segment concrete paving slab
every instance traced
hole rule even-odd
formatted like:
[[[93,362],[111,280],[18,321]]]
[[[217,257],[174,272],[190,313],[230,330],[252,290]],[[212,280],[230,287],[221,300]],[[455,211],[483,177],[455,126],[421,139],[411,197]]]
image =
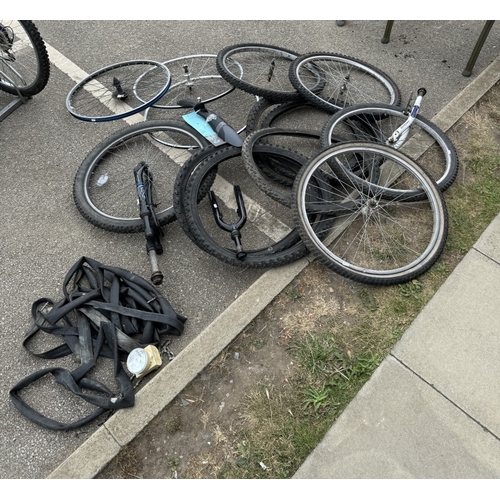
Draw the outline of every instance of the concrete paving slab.
[[[459,479],[500,478],[500,441],[492,435],[434,388],[390,355],[376,371],[312,453],[294,475],[294,479],[392,479],[396,478]]]
[[[475,250],[471,250],[416,319],[393,350],[392,354],[468,414],[496,435],[500,437],[500,416],[498,410],[500,403],[500,312],[498,298],[500,291],[500,265]]]
[[[493,220],[475,244],[474,248],[478,251],[486,255],[500,264],[500,215]]]

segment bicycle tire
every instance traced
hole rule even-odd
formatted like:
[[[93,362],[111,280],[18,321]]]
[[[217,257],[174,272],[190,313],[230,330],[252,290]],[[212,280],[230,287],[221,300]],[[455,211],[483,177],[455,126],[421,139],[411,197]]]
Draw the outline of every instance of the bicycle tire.
[[[326,148],[308,163],[297,176],[294,186],[294,220],[302,239],[313,255],[327,267],[342,276],[363,283],[374,285],[392,285],[404,283],[416,278],[428,270],[442,254],[448,232],[448,217],[443,195],[433,180],[420,165],[402,152],[384,145],[362,141],[343,143]],[[426,198],[416,202],[386,196],[387,188],[382,182],[375,184],[350,175],[347,168],[343,177],[350,178],[352,182],[346,182],[339,177],[335,184],[324,185],[328,197],[326,202],[307,203],[307,192],[311,181],[318,173],[335,176],[347,158],[354,154],[374,156],[379,154],[384,160],[384,165],[395,164],[402,172],[397,182],[413,182],[419,184]],[[326,232],[309,223],[312,215],[319,213],[331,217],[332,225]]]
[[[8,21],[0,20],[0,89],[10,94],[20,95],[28,97],[38,94],[46,87],[50,76],[50,62],[45,44],[35,24],[31,20],[15,21]]]
[[[192,155],[181,167],[178,172],[174,183],[173,198],[173,207],[176,220],[185,234],[193,241],[191,233],[185,217],[184,204],[184,196],[187,183],[194,170],[198,167],[204,159],[213,154],[216,148],[211,144]],[[217,168],[214,168],[210,176],[207,176],[204,186],[200,188],[200,198],[204,198],[212,186],[217,173]]]
[[[247,116],[247,119],[245,131],[247,136],[253,132],[262,128],[261,122],[269,111],[272,108],[280,104],[268,100],[264,98],[259,98],[251,108]]]
[[[180,167],[193,153],[209,145],[208,141],[185,123],[178,121],[153,120],[128,126],[112,134],[93,149],[85,158],[78,169],[74,180],[73,193],[76,206],[85,219],[96,226],[109,231],[121,233],[130,233],[143,231],[143,226],[138,211],[133,175],[133,169],[141,161],[146,162],[154,175],[156,194],[161,196],[156,198],[159,208],[156,215],[161,226],[173,221],[175,217],[172,200],[172,191],[175,178]],[[169,143],[173,143],[177,137],[180,147],[168,147],[151,137],[151,135],[169,135]],[[105,182],[98,186],[99,178]],[[190,140],[191,148],[187,147]]]
[[[372,102],[399,105],[401,98],[401,94],[397,85],[388,75],[369,63],[344,55],[326,52],[318,52],[305,54],[295,59],[291,64],[289,70],[289,78],[294,88],[308,101],[319,108],[331,112],[335,112],[348,106]],[[318,91],[316,81],[310,79],[310,65],[320,69],[324,76],[323,84]]]
[[[254,156],[254,150],[259,141],[270,136],[319,138],[319,134],[313,131],[275,128],[270,127],[265,129],[258,130],[250,134],[244,141],[242,147],[242,157],[245,168],[254,181],[264,193],[277,202],[290,208],[293,203],[292,193],[291,189],[285,189],[293,186],[293,181],[303,165],[307,162],[307,158],[301,155],[297,157],[298,161],[279,165],[271,165],[270,168],[264,168],[255,161]]]
[[[401,150],[419,163],[433,178],[439,187],[443,191],[450,187],[458,175],[459,167],[459,159],[454,145],[445,133],[433,123],[418,113],[403,141],[390,144],[388,140],[392,133],[403,123],[407,120],[409,113],[404,108],[380,104],[368,104],[346,108],[338,112],[327,121],[321,133],[321,141],[324,146],[330,145],[334,135],[335,140],[363,140],[385,144]]]
[[[327,119],[331,117],[331,112],[319,109],[306,101],[299,101],[295,103],[284,103],[280,104],[266,114],[262,121],[261,128],[277,127],[282,128],[294,128],[301,129],[308,128],[315,131],[321,132]]]
[[[272,45],[256,44],[237,44],[223,48],[217,55],[216,65],[221,76],[234,86],[244,91],[264,98],[273,102],[282,102],[300,100],[301,96],[291,84],[288,77],[289,65],[299,54],[284,48]],[[316,87],[320,87],[322,79],[316,74]]]
[[[66,108],[74,117],[83,121],[96,122],[105,122],[127,117],[142,111],[157,102],[169,89],[171,82],[171,77],[169,69],[161,63],[154,61],[138,59],[116,63],[102,68],[92,73],[80,81],[71,89],[66,98]]]
[[[200,188],[205,186],[205,180],[215,169],[219,169],[224,162],[229,162],[241,156],[241,148],[227,146],[216,150],[210,155],[194,166],[193,170],[187,178],[186,186],[183,192],[182,209],[184,213],[188,236],[198,247],[221,261],[234,266],[248,268],[268,268],[283,265],[294,261],[306,255],[308,251],[295,228],[289,227],[280,238],[272,241],[266,237],[261,238],[256,236],[258,231],[251,229],[251,237],[247,238],[246,228],[243,240],[246,256],[243,260],[238,257],[238,253],[232,244],[230,235],[216,227],[210,205],[210,201],[205,198],[200,203]],[[287,158],[289,154],[286,149],[268,145],[259,145],[259,152],[265,155],[275,155]],[[254,245],[251,249],[247,248],[245,243],[250,241]]]
[[[292,102],[277,103],[273,103],[264,99],[259,99],[251,109],[247,117],[246,136],[250,135],[251,133],[261,129],[269,128],[273,126],[281,128],[297,128],[304,129],[304,116],[299,115],[305,111],[311,111],[305,115],[307,119],[309,114],[314,116],[318,113],[326,115],[321,118],[321,125],[318,127],[314,122],[314,129],[319,128],[320,133],[325,123],[330,117],[332,113],[320,110],[304,99]],[[293,125],[280,123],[280,120],[295,118]],[[317,122],[317,117],[311,116],[312,120]],[[300,127],[296,125],[297,120],[300,124]]]

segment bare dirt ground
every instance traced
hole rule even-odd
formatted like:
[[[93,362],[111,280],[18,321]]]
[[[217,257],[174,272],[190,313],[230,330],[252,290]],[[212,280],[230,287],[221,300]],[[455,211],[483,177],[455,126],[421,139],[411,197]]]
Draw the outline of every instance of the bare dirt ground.
[[[321,318],[335,314],[338,322],[355,320],[353,313],[359,300],[358,293],[360,286],[325,270],[320,264],[312,263],[240,334],[241,335],[222,353],[163,411],[99,474],[98,478],[216,478],[226,463],[244,460],[244,442],[237,441],[243,431],[252,428],[245,408],[253,391],[264,390],[268,398],[274,398],[274,388],[284,388],[293,373],[295,365],[288,346],[292,336],[290,325],[302,324],[306,330],[321,322]]]

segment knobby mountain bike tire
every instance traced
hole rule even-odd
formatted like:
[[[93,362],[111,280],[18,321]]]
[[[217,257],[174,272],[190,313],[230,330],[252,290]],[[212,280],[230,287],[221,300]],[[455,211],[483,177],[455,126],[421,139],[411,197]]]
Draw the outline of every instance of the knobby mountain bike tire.
[[[173,198],[173,207],[176,221],[187,236],[194,242],[185,216],[184,205],[184,196],[188,180],[194,171],[199,167],[203,160],[212,155],[217,148],[213,145],[209,145],[192,155],[181,167],[178,172],[174,183]],[[200,200],[206,196],[214,183],[217,173],[217,168],[215,166],[209,175],[206,176],[203,186],[200,186],[199,194]]]
[[[247,116],[247,119],[245,131],[247,136],[253,132],[262,128],[262,121],[268,112],[274,107],[279,106],[279,104],[268,100],[264,98],[259,98],[251,108]]]
[[[251,220],[241,229],[243,248],[247,255],[243,259],[239,258],[229,233],[219,228],[215,222],[210,200],[203,196],[206,185],[206,179],[212,175],[215,168],[220,175],[221,169],[229,174],[233,171],[237,182],[241,181],[241,148],[229,146],[216,149],[210,156],[202,158],[201,162],[195,163],[193,158],[192,171],[186,177],[187,181],[182,198],[178,202],[184,214],[185,230],[192,241],[201,249],[225,263],[244,268],[266,268],[280,266],[294,261],[306,255],[308,251],[294,228],[283,224],[280,220],[275,219],[271,211],[267,212],[258,208],[250,201],[246,199],[246,209]],[[213,185],[213,189],[220,202],[225,221],[229,223],[238,217],[234,212],[234,208],[226,205],[228,199],[234,202],[234,198],[231,192],[232,184],[219,176]],[[261,160],[270,157],[293,159],[295,155],[282,148],[269,145],[261,145],[256,147],[255,155],[261,154]],[[284,207],[280,207],[286,212],[291,222],[291,212]],[[229,197],[225,196],[224,192],[229,193]],[[177,190],[177,195],[182,194]],[[259,229],[259,223],[263,223]]]
[[[27,97],[37,94],[45,88],[49,80],[50,74],[50,63],[45,44],[38,30],[33,22],[28,20],[20,21],[0,20],[0,90],[16,95],[20,94]]]
[[[343,109],[335,114],[326,122],[321,134],[322,144],[326,147],[340,139],[344,141],[361,140],[385,144],[400,150],[418,162],[432,177],[442,191],[446,190],[454,181],[458,175],[459,165],[458,155],[453,144],[446,134],[436,125],[419,114],[415,118],[409,130],[395,143],[390,143],[389,138],[408,118],[409,112],[401,107],[378,104],[366,104]]]
[[[308,161],[305,156],[300,155],[301,161],[295,162],[279,162],[269,165],[265,168],[258,162],[254,156],[255,148],[263,143],[259,142],[267,139],[272,136],[278,136],[284,141],[286,137],[305,137],[318,139],[320,134],[313,131],[276,128],[269,127],[264,129],[258,130],[250,134],[245,140],[242,147],[242,157],[244,165],[247,171],[259,188],[271,198],[279,203],[284,205],[290,208],[294,202],[292,196],[292,190],[293,182],[296,176],[302,167]]]
[[[399,105],[401,96],[398,86],[388,75],[372,65],[357,59],[339,54],[324,52],[326,53],[309,53],[296,58],[291,64],[289,70],[289,78],[294,88],[308,101],[319,108],[331,112],[335,112],[346,107],[364,103],[385,103],[393,105]],[[319,89],[315,78],[311,76],[311,67],[323,74],[323,82]]]
[[[234,86],[244,91],[267,99],[274,102],[282,102],[300,100],[301,96],[292,85],[289,79],[288,74],[290,63],[300,55],[296,52],[280,47],[255,43],[256,44],[238,44],[223,48],[217,55],[217,68],[221,76]],[[311,71],[310,78],[313,88],[320,90],[322,83],[321,74]]]
[[[318,109],[304,99],[294,102],[274,103],[264,99],[259,99],[250,110],[247,117],[246,135],[261,129],[273,126],[281,128],[293,128],[302,129],[306,128],[317,129],[320,133],[323,128],[325,123],[331,117],[331,112]]]
[[[298,231],[309,250],[326,266],[344,277],[363,283],[377,285],[394,285],[410,281],[427,271],[442,253],[448,233],[448,216],[442,193],[432,179],[419,164],[400,151],[381,144],[362,142],[349,142],[331,146],[320,153],[307,164],[298,175],[294,187],[294,218]],[[371,163],[376,160],[382,171],[376,183],[364,180],[350,172],[347,166],[354,155]],[[332,223],[326,230],[309,221],[320,213]],[[404,197],[405,189],[422,191],[426,195],[418,201]],[[310,199],[309,189],[319,183],[323,186],[321,198]],[[392,170],[397,171],[397,175],[391,175]],[[331,179],[323,184],[323,178]]]
[[[139,232],[143,230],[143,224],[139,214],[133,170],[141,161],[146,163],[154,178],[154,198],[157,205],[156,216],[161,226],[173,221],[175,217],[172,198],[173,185],[179,169],[192,154],[209,145],[208,141],[185,123],[178,121],[151,120],[126,127],[116,132],[103,141],[90,152],[79,167],[75,177],[73,191],[75,203],[79,211],[88,221],[96,226],[109,231],[122,233]]]
[[[97,122],[105,122],[127,117],[144,110],[159,100],[169,89],[171,82],[170,72],[166,66],[159,62],[147,60],[131,60],[117,63],[104,67],[92,73],[75,85],[68,94],[66,100],[66,108],[76,118],[84,121]]]

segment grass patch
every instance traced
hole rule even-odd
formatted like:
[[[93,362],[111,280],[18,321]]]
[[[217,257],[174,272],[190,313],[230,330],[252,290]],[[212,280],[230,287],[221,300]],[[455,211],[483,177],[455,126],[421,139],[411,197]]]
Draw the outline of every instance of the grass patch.
[[[293,318],[284,318],[290,356],[297,368],[287,384],[272,389],[261,386],[248,395],[244,412],[248,425],[238,437],[234,461],[227,462],[218,475],[222,478],[287,478],[292,476],[399,339],[500,210],[500,113],[498,107],[500,88],[498,83],[461,121],[449,134],[457,149],[460,161],[460,175],[445,194],[449,217],[449,235],[444,252],[436,264],[424,275],[408,283],[395,287],[373,287],[356,284],[356,301],[349,306],[349,313],[343,321],[338,319],[338,306],[331,307],[334,302],[325,302],[319,315],[312,305],[304,313],[297,309]],[[310,299],[304,294],[308,283],[285,290],[282,300],[305,303]]]

